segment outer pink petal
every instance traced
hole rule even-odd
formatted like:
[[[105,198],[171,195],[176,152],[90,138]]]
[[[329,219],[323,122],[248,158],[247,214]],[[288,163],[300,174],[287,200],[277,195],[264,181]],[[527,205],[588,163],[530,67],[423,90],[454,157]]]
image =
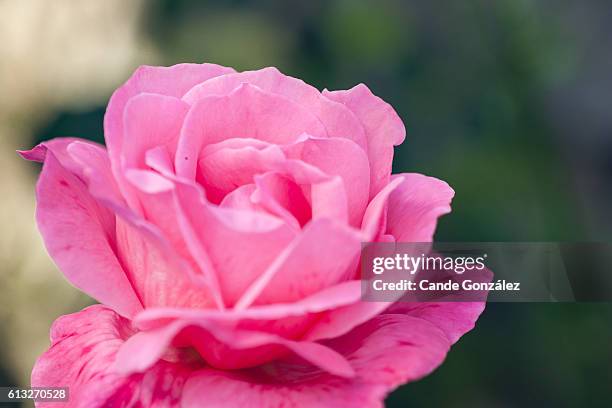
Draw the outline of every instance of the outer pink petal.
[[[72,170],[73,174],[83,178],[87,185],[90,193],[98,201],[104,204],[107,208],[124,206],[125,201],[113,176],[107,151],[102,146],[79,140],[71,143],[67,145],[66,150],[70,157],[79,167]],[[62,163],[66,166],[65,162]]]
[[[32,386],[41,387],[69,387],[69,402],[64,406],[88,408],[119,406],[179,407],[181,401],[183,385],[196,366],[188,363],[183,364],[160,361],[145,373],[126,376],[116,374],[113,370],[113,365],[118,349],[132,333],[129,322],[104,306],[96,305],[74,314],[61,317],[55,322],[51,330],[51,346],[36,362],[31,378]],[[55,407],[58,403],[38,403],[36,407]]]
[[[41,145],[29,152],[21,153],[27,158],[34,160],[44,160],[48,148],[61,159],[61,164],[79,179],[87,182],[89,192],[97,202],[103,205],[99,208],[111,210],[117,216],[113,223],[113,237],[116,229],[116,241],[113,245],[114,255],[119,257],[121,264],[139,299],[149,306],[186,306],[201,307],[214,305],[213,297],[204,286],[197,288],[190,280],[195,273],[191,264],[181,256],[158,227],[134,213],[126,206],[114,180],[107,155],[103,148],[91,143],[74,139],[55,139]],[[122,298],[119,291],[113,294],[124,301],[130,301],[129,297]],[[95,297],[87,288],[81,288],[85,291]],[[196,291],[185,290],[190,288]]]
[[[36,219],[49,253],[60,269],[71,283],[98,300],[112,307],[124,316],[131,316],[142,308],[141,304],[114,252],[115,244],[115,215],[102,206],[92,197],[83,181],[64,166],[77,170],[80,166],[71,157],[66,148],[71,139],[48,142],[51,147],[44,152],[44,166],[37,185],[37,202]],[[91,154],[82,149],[80,159],[94,163],[99,167],[108,167],[103,148],[89,145],[95,151]],[[63,159],[64,163],[60,163],[55,152]]]
[[[180,334],[182,343],[196,346],[211,364],[233,369],[262,363],[286,354],[286,348],[306,358],[313,363],[340,375],[346,375],[342,368],[342,362],[335,362],[338,358],[331,354],[331,361],[321,361],[309,353],[330,354],[308,341],[292,342],[288,339],[299,339],[302,333],[316,321],[323,312],[357,302],[361,294],[360,281],[345,282],[294,303],[257,306],[244,310],[205,310],[162,308],[148,309],[137,317],[137,327],[146,331],[136,334],[122,349],[119,361],[121,369],[128,372],[145,370],[159,359],[174,339]]]
[[[442,363],[451,345],[443,331],[428,321],[408,315],[394,314],[384,314],[372,319],[343,336],[325,343],[348,358],[352,366],[359,375],[371,382],[384,385],[389,391],[401,384],[419,379],[429,374]]]
[[[388,211],[387,233],[393,235],[397,242],[428,242],[432,241],[438,218],[451,211],[450,203],[455,193],[448,184],[440,180],[414,173],[404,173],[393,177],[403,177],[403,181],[389,196]]]
[[[397,302],[388,309],[387,313],[404,314],[419,318],[426,320],[442,330],[447,336],[451,343],[455,343],[460,337],[474,328],[476,321],[485,308],[485,302],[422,302],[418,303],[410,302]]]
[[[169,67],[140,66],[128,80],[114,92],[109,102],[104,120],[105,137],[109,152],[114,162],[118,162],[117,158],[122,147],[124,138],[123,112],[129,99],[141,93],[152,93],[180,98],[195,85],[217,76],[234,72],[234,69],[212,64],[179,64]]]
[[[271,67],[259,70],[230,74],[211,79],[196,86],[187,93],[183,99],[188,103],[192,104],[209,95],[227,95],[244,83],[248,83],[256,86],[267,92],[280,95],[305,108],[319,118],[325,127],[330,137],[340,137],[350,139],[367,151],[367,141],[363,127],[353,112],[342,104],[326,98],[315,88],[298,79],[282,74],[278,69]]]
[[[104,151],[103,147],[87,140],[71,137],[61,137],[52,139],[39,144],[29,151],[17,151],[24,159],[37,162],[43,163],[46,157],[47,151],[51,150],[59,162],[66,168],[73,173],[77,174],[81,174],[81,168],[70,155],[67,149],[72,143],[78,142],[93,146]]]
[[[92,142],[76,138],[56,138],[37,145],[32,150],[19,152],[25,159],[40,162],[44,162],[48,150],[52,151],[56,158],[66,170],[83,180],[87,184],[89,191],[99,202],[108,203],[115,203],[111,206],[119,207],[124,204],[124,200],[114,179],[106,149],[102,146]]]
[[[365,85],[361,84],[349,90],[343,91],[324,91],[324,95],[332,100],[342,103],[352,111],[360,120],[365,130],[368,146],[368,152],[371,168],[370,199],[388,183],[393,156],[393,146],[401,144],[405,137],[405,128],[400,118],[391,106],[375,95]]]
[[[313,365],[333,375],[344,377],[352,377],[355,373],[344,357],[328,347],[315,342],[289,340],[277,335],[259,331],[239,329],[225,325],[218,321],[201,319],[196,321],[179,320],[160,328],[136,333],[122,346],[117,359],[117,367],[121,372],[128,373],[144,371],[154,364],[168,349],[171,344],[182,347],[194,347],[207,363],[215,367],[225,369],[236,369],[259,366],[283,356],[290,352],[307,361],[306,365]]]
[[[355,377],[346,379],[330,375],[324,372],[306,368],[297,361],[276,362],[261,368],[236,372],[226,372],[205,368],[195,373],[184,386],[183,404],[187,407],[194,407],[205,397],[212,406],[239,407],[247,405],[265,408],[286,406],[291,407],[328,407],[332,406],[353,407],[382,407],[385,395],[402,383],[418,379],[428,374],[442,362],[450,345],[444,333],[425,320],[399,315],[383,315],[363,324],[346,335],[327,344],[345,356],[355,371]]]
[[[187,116],[180,137],[176,158],[176,170],[178,175],[192,179],[195,177],[199,153],[207,145],[231,138],[253,138],[277,144],[282,144],[296,140],[303,133],[324,137],[328,134],[317,117],[307,110],[282,96],[265,92],[255,86],[244,84],[227,96],[211,96],[201,99],[192,107]]]
[[[356,327],[364,323],[377,316],[394,304],[391,302],[370,302],[360,301],[340,307],[336,309],[328,311],[322,315],[321,319],[314,324],[308,332],[304,334],[304,339],[314,341],[328,339],[332,339],[346,334]]]

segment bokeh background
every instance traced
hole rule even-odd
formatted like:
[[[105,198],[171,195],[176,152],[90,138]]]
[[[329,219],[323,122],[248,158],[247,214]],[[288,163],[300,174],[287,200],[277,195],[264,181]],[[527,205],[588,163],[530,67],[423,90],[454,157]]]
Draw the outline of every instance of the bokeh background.
[[[322,89],[346,89],[362,81],[394,106],[407,126],[407,141],[396,150],[395,172],[418,171],[447,180],[456,190],[453,213],[440,221],[437,240],[459,241],[610,241],[612,237],[612,35],[612,5],[609,1],[549,0],[402,1],[384,0],[307,1],[83,0],[0,0],[0,239],[0,385],[27,385],[30,369],[37,355],[48,346],[48,327],[58,315],[73,312],[92,302],[66,283],[47,257],[33,222],[35,180],[39,167],[19,160],[14,151],[56,136],[78,136],[101,142],[104,108],[111,93],[140,64],[170,65],[179,62],[216,62],[244,70],[273,65]],[[612,304],[489,304],[477,327],[456,345],[443,366],[427,378],[401,387],[386,400],[389,407],[579,407],[609,407],[612,390]]]

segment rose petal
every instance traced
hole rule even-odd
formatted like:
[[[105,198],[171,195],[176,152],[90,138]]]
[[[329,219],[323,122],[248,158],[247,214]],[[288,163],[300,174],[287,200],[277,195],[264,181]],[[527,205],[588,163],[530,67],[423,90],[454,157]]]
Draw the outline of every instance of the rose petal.
[[[261,304],[270,303],[295,301],[305,297],[348,278],[354,271],[360,249],[360,236],[356,231],[325,218],[321,218],[313,221],[307,225],[299,236],[289,245],[282,252],[246,291],[234,307],[239,310],[247,308],[256,301]]]
[[[304,340],[316,341],[335,338],[346,334],[359,325],[364,323],[377,316],[394,304],[391,302],[384,302],[362,301],[340,307],[336,309],[327,311],[311,328],[304,336]]]
[[[350,305],[365,302],[358,302],[361,296],[361,282],[354,280],[340,283],[320,291],[303,299],[290,303],[278,303],[266,305],[255,305],[244,310],[228,309],[223,311],[212,309],[157,308],[148,308],[137,315],[134,320],[134,324],[140,329],[147,330],[164,325],[171,321],[183,319],[194,321],[201,320],[209,320],[235,324],[245,321],[271,321],[288,317],[301,317],[311,314],[316,314]]]
[[[179,320],[160,328],[136,333],[120,349],[117,360],[117,369],[124,373],[140,372],[146,370],[158,360],[178,336],[182,345],[188,345],[196,348],[205,361],[213,366],[226,369],[237,369],[259,365],[282,355],[282,349],[286,349],[310,363],[331,374],[344,377],[350,377],[354,375],[352,368],[341,355],[322,345],[314,342],[292,341],[273,334],[249,330],[243,330],[221,324],[217,321],[200,319],[196,321]]]
[[[291,214],[296,211],[301,225],[310,218],[328,217],[343,222],[347,219],[350,208],[353,219],[360,219],[367,196],[367,188],[359,188],[364,185],[361,177],[367,176],[367,158],[360,162],[356,157],[353,167],[340,165],[340,161],[333,165],[333,159],[340,155],[335,153],[335,149],[349,144],[359,153],[361,149],[351,142],[343,139],[317,139],[320,143],[315,142],[313,138],[303,135],[298,143],[283,147],[293,158],[288,158],[278,146],[261,142],[253,143],[249,140],[228,139],[222,142],[210,145],[203,149],[199,159],[200,169],[197,179],[206,189],[207,198],[215,204],[237,187],[254,182],[259,188],[253,198],[258,199],[272,198],[261,195],[266,191],[265,182],[257,177],[275,177],[265,175],[270,173],[290,179],[294,183],[284,184],[288,189],[293,185],[299,186],[302,192],[292,192],[288,205],[298,204],[298,208],[285,207]],[[297,223],[278,205],[274,205],[277,200],[267,200],[266,204],[272,213],[281,217],[294,227]],[[347,202],[349,198],[346,192],[346,183],[351,183],[350,207]],[[328,174],[316,165],[332,170],[332,174]],[[319,159],[312,157],[316,150],[322,154]],[[308,201],[308,207],[303,204],[302,196]],[[347,149],[349,154],[355,150]]]
[[[136,95],[143,93],[152,93],[180,98],[195,85],[213,77],[234,72],[234,69],[212,64],[179,64],[168,67],[140,66],[125,83],[115,91],[109,101],[104,120],[104,130],[107,146],[113,163],[119,163],[118,157],[122,149],[124,137],[123,112],[128,101]]]
[[[158,172],[163,175],[168,176],[174,174],[174,164],[172,159],[173,155],[171,156],[168,150],[165,146],[161,146],[149,149],[145,154],[145,164]]]
[[[256,148],[252,146],[238,147],[240,148],[221,147],[216,144],[204,149],[198,161],[199,165],[197,180],[205,189],[208,200],[214,203],[219,203],[223,198],[237,187],[247,184],[253,183],[255,175],[277,168],[287,159],[279,147],[274,145],[268,145],[262,148]]]
[[[201,99],[190,109],[181,132],[175,164],[178,175],[192,180],[196,174],[196,167],[201,149],[208,145],[230,138],[253,138],[277,144],[281,144],[296,140],[301,134],[306,133],[316,136],[325,137],[326,131],[320,121],[310,112],[282,96],[268,93],[252,85],[243,84],[227,96],[211,96]]]
[[[398,242],[431,242],[435,231],[438,217],[451,212],[450,203],[455,193],[447,183],[437,179],[414,173],[406,173],[394,176],[394,178],[402,177],[404,181],[389,195],[388,210],[387,233],[393,235]]]
[[[64,137],[62,138],[55,138],[39,144],[29,151],[17,151],[24,159],[37,162],[43,163],[45,159],[48,150],[52,151],[59,162],[70,171],[76,174],[81,170],[67,151],[67,147],[74,142],[82,142],[92,146],[97,144],[77,138]],[[99,148],[104,149],[100,145]]]
[[[455,343],[462,336],[474,328],[476,321],[485,308],[485,302],[397,302],[388,309],[388,313],[400,314],[404,314],[419,318],[426,320],[442,330],[446,335],[451,343]]]
[[[344,336],[330,340],[325,343],[347,357],[356,372],[368,381],[385,385],[391,389],[406,382],[417,380],[427,375],[441,364],[450,347],[450,343],[445,335],[440,329],[424,319],[416,318],[409,315],[391,314],[383,314],[359,326]]]
[[[388,202],[390,196],[395,189],[399,187],[403,180],[401,176],[394,179],[381,190],[368,205],[367,209],[366,209],[361,228],[364,234],[364,241],[377,241],[384,232],[386,227]]]
[[[118,256],[123,269],[139,299],[147,306],[182,306],[205,307],[214,305],[215,294],[211,293],[205,282],[193,282],[196,275],[193,264],[179,254],[176,249],[158,228],[126,207],[111,174],[108,158],[103,148],[91,143],[72,139],[55,139],[44,143],[35,153],[25,153],[29,157],[41,158],[47,155],[43,149],[51,149],[64,159],[63,166],[70,169],[77,178],[85,180],[88,184],[90,194],[105,207],[117,215],[116,221],[116,251],[114,255]],[[163,278],[158,280],[153,278],[159,272]],[[147,262],[154,266],[148,270]]]
[[[76,165],[71,171],[76,175],[83,178],[87,185],[91,195],[108,208],[113,207],[108,203],[114,203],[115,207],[123,206],[125,201],[113,176],[107,151],[101,146],[82,140],[76,140],[66,146],[66,150],[70,157]],[[54,152],[58,150],[53,149]]]
[[[442,362],[449,347],[449,342],[441,331],[428,322],[408,316],[396,315],[385,315],[374,319],[329,344],[346,357],[355,370],[356,376],[352,378],[342,378],[330,375],[320,370],[305,367],[300,363],[292,360],[278,361],[256,369],[231,372],[205,368],[195,372],[185,385],[183,399],[184,407],[194,407],[204,398],[212,405],[221,405],[229,407],[254,406],[273,406],[286,405],[316,407],[340,406],[345,407],[382,407],[386,394],[404,382],[418,379],[428,374]]]
[[[141,231],[122,219],[117,219],[117,251],[125,266],[129,276],[146,307],[165,306],[204,308],[216,306],[215,297],[213,290],[190,262],[169,248],[145,235]]]
[[[307,137],[303,140],[282,148],[289,158],[303,161],[318,168],[327,174],[340,176],[342,178],[347,200],[348,218],[351,225],[358,227],[361,223],[368,201],[369,191],[369,176],[370,170],[366,154],[359,146],[349,140],[338,138],[322,138]]]
[[[243,211],[213,206],[206,201],[202,193],[197,187],[175,179],[175,206],[179,220],[179,224],[193,252],[205,255],[216,272],[225,305],[233,305],[247,288],[291,241],[295,235],[295,231],[279,219],[268,214],[249,211]]]
[[[254,177],[255,182],[254,189],[250,197],[250,201],[256,203],[269,212],[283,219],[289,225],[298,230],[310,220],[312,216],[312,210],[308,201],[299,185],[289,178],[274,172],[268,172]]]
[[[340,103],[331,100],[325,97],[315,88],[298,79],[283,74],[277,69],[273,67],[268,67],[260,70],[241,72],[217,77],[206,81],[192,88],[183,98],[188,103],[192,105],[202,98],[212,95],[227,95],[246,82],[267,92],[280,95],[299,105],[315,115],[325,127],[329,137],[342,137],[353,141],[365,151],[367,150],[367,141],[363,127],[353,112]]]
[[[65,149],[72,140],[57,140],[42,146],[45,150],[43,168],[37,186],[37,206],[36,215],[38,226],[50,255],[69,281],[77,287],[96,299],[109,305],[125,316],[131,316],[142,308],[141,304],[113,249],[116,244],[114,232],[115,226],[115,219],[113,214],[101,205],[92,197],[83,181],[64,167],[56,157],[55,152],[59,152],[65,163],[75,171],[80,167]],[[103,156],[91,154],[80,158],[104,167],[109,164],[100,160]],[[35,158],[43,158],[40,154]]]
[[[328,92],[324,90],[324,95],[332,100],[342,103],[352,111],[359,119],[364,127],[367,140],[368,156],[370,160],[371,173],[370,190],[370,198],[374,197],[388,182],[393,158],[393,146],[401,144],[405,137],[405,128],[400,118],[392,107],[374,94],[365,85],[361,84],[348,90]]]
[[[253,200],[250,198],[256,189],[255,184],[247,184],[237,188],[233,191],[224,197],[219,206],[222,208],[227,208],[237,210],[244,210],[256,212],[267,212],[265,209]]]
[[[165,147],[172,157],[174,155],[181,127],[189,106],[177,98],[156,94],[143,93],[131,98],[126,104],[123,116],[123,124],[125,141],[122,145],[122,150],[120,154],[122,168],[145,168],[145,154],[149,149]]]
[[[155,147],[165,148],[174,156],[179,132],[189,106],[177,98],[158,94],[141,93],[128,100],[123,111],[123,137],[126,141],[121,143],[121,151],[116,154],[110,155],[111,163],[116,180],[130,208],[141,216],[143,212],[142,206],[147,204],[139,201],[137,192],[135,192],[133,186],[125,180],[125,169],[146,169],[145,159],[147,151]]]
[[[51,330],[51,347],[37,360],[32,373],[31,384],[35,387],[69,387],[69,406],[80,407],[127,406],[131,405],[179,407],[181,401],[183,385],[190,374],[198,365],[194,363],[172,363],[165,361],[160,361],[145,373],[126,376],[115,373],[112,366],[118,349],[131,332],[129,321],[123,319],[111,310],[101,305],[95,305],[74,314],[61,317],[55,322]],[[37,407],[56,407],[57,403],[36,403]]]
[[[233,330],[262,332],[279,336],[285,339],[300,339],[302,335],[313,323],[318,321],[322,312],[335,309],[358,301],[361,295],[360,281],[345,282],[317,293],[295,303],[278,304],[252,307],[244,310],[227,309],[223,311],[210,309],[200,310],[173,308],[160,308],[148,309],[137,317],[135,323],[138,328],[151,332],[140,341],[146,343],[141,348],[151,347],[148,343],[156,338],[158,330],[166,337],[166,327],[178,324],[178,328],[170,329],[169,338],[174,338],[178,331],[192,323],[204,327],[216,327],[229,328]],[[147,367],[142,366],[144,360],[137,358],[133,363],[132,369],[140,370]],[[252,361],[255,353],[249,351],[241,354],[241,358],[248,354],[248,361]],[[160,347],[159,354],[169,344],[169,340]],[[152,351],[141,352],[148,356],[152,356]],[[154,362],[155,358],[146,358],[149,363]],[[212,343],[219,342],[213,338]],[[133,352],[126,352],[129,356]],[[261,358],[266,358],[264,353]]]
[[[160,308],[148,309],[136,318],[136,327],[146,330],[131,338],[122,351],[118,363],[124,372],[141,371],[146,369],[161,357],[175,338],[181,334],[183,345],[197,346],[207,349],[203,354],[211,364],[223,364],[230,368],[238,368],[267,361],[278,356],[283,350],[266,348],[262,350],[262,346],[279,345],[301,354],[293,348],[316,347],[309,345],[285,343],[287,339],[294,338],[312,324],[319,313],[358,301],[361,294],[360,282],[353,281],[340,284],[294,303],[259,306],[240,311],[199,310],[171,308]],[[190,326],[197,327],[211,334],[203,333],[199,330],[191,330],[188,336],[181,332]],[[239,333],[241,337],[240,343],[235,343]],[[216,361],[223,355],[224,362]],[[235,352],[237,347],[241,349],[240,353]],[[228,346],[232,349],[223,351]],[[256,341],[251,338],[260,339]]]

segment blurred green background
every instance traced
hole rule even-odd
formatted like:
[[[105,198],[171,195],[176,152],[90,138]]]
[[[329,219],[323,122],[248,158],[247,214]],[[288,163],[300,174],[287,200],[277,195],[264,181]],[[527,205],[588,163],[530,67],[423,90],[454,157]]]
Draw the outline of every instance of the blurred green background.
[[[1,351],[0,384],[26,383],[29,368],[46,344],[33,338],[44,336],[56,314],[72,312],[89,302],[64,283],[39,248],[41,244],[31,223],[34,175],[32,168],[17,162],[12,151],[55,136],[79,136],[102,142],[102,119],[109,94],[140,64],[170,65],[179,62],[214,62],[245,70],[272,65],[321,89],[345,89],[362,82],[395,107],[407,126],[407,141],[395,151],[394,172],[417,171],[446,180],[456,191],[452,214],[441,220],[436,238],[445,241],[610,241],[612,236],[612,76],[612,3],[606,1],[533,0],[459,1],[197,1],[193,0],[117,1],[0,1],[2,34],[0,80],[3,91],[0,119],[3,187],[19,176],[24,178],[7,200],[11,214],[5,228],[12,228],[16,211],[27,226],[0,247],[2,293],[13,293],[4,298],[0,339],[7,346]],[[441,368],[423,380],[401,387],[388,398],[387,407],[508,407],[529,406],[562,407],[608,407],[612,390],[612,304],[489,304],[476,328],[456,345]]]

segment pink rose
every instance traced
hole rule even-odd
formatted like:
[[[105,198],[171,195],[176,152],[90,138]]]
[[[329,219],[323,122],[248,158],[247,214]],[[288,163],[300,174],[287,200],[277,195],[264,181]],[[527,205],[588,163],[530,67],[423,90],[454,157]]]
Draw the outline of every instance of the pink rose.
[[[37,185],[37,221],[48,251],[70,282],[102,303],[57,319],[51,330],[51,348],[37,360],[32,375],[32,386],[70,386],[70,406],[203,406],[244,407],[312,406],[377,407],[395,386],[421,378],[441,364],[450,346],[471,327],[485,306],[481,303],[401,304],[362,302],[357,265],[362,241],[431,241],[438,217],[449,212],[453,190],[443,181],[417,174],[390,175],[394,145],[402,143],[406,130],[394,110],[362,84],[347,91],[322,92],[273,68],[237,73],[233,69],[210,64],[182,64],[169,67],[142,67],[112,95],[104,120],[106,147],[78,139],[63,138],[45,142],[22,156],[45,163]]]

